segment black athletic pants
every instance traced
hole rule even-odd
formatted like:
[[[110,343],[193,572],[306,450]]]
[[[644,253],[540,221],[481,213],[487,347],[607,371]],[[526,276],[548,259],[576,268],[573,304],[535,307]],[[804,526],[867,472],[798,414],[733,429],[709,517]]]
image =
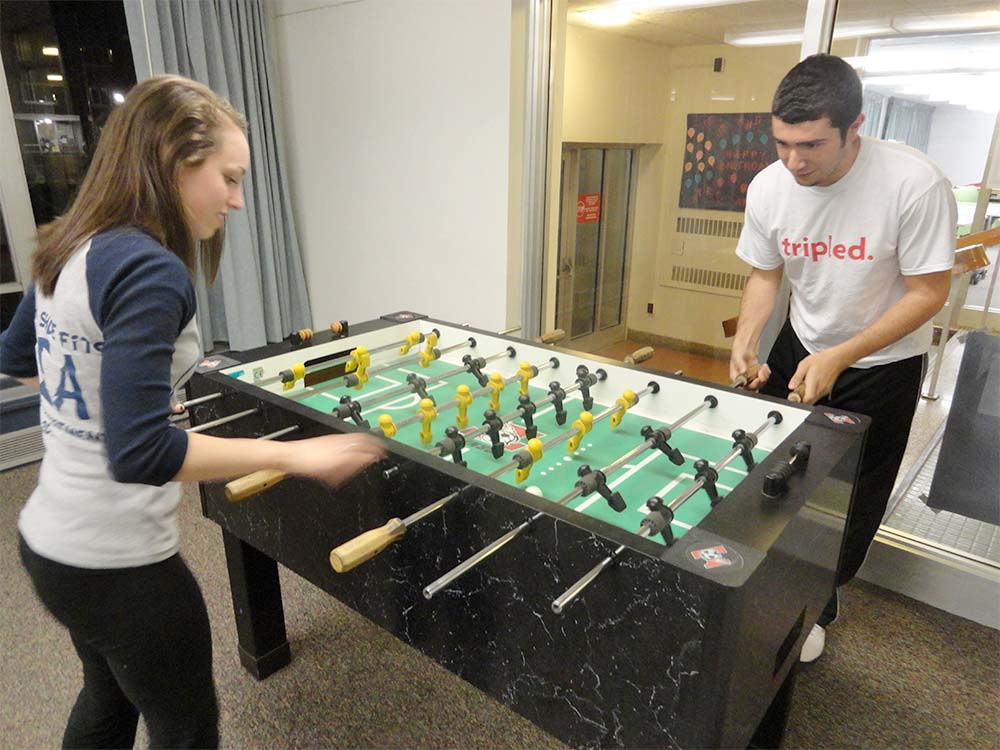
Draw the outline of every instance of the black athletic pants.
[[[212,644],[207,612],[199,586],[179,554],[159,563],[133,568],[92,570],[63,565],[36,554],[20,539],[21,557],[42,603],[69,632],[82,664],[84,685],[70,714],[63,740],[63,748],[132,748],[140,713],[146,723],[152,748],[213,748],[218,746],[218,711],[212,673]]]
[[[866,415],[871,418],[856,488],[854,506],[850,516],[837,572],[836,586],[840,586],[852,579],[864,561],[869,547],[883,518],[905,450],[926,364],[926,355],[918,355],[907,359],[865,369],[850,367],[839,376],[830,394],[816,403]],[[798,365],[809,353],[801,343],[787,320],[768,357],[768,364],[773,372],[761,392],[773,396],[788,397],[787,385]],[[836,591],[818,623],[825,626],[836,617]]]

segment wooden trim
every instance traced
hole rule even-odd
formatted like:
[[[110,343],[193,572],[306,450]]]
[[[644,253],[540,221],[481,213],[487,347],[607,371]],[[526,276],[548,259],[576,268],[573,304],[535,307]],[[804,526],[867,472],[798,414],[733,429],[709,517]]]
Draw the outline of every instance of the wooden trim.
[[[966,235],[956,240],[956,250],[961,250],[970,246],[980,244],[987,247],[990,247],[996,244],[1000,244],[1000,226],[972,234]]]

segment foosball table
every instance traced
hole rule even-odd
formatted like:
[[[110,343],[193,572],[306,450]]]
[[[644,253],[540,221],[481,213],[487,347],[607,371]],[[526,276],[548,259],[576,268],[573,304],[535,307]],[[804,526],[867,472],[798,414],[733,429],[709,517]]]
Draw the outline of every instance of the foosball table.
[[[303,577],[564,742],[579,747],[709,747],[776,746],[781,737],[802,643],[831,593],[867,420],[586,355],[402,312],[357,325],[338,322],[326,333],[296,332],[287,342],[204,360],[188,387],[192,429],[222,436],[293,440],[322,434],[367,431],[383,436],[388,457],[338,489],[271,471],[200,487],[204,514],[222,526],[242,664],[260,680],[290,662],[276,563]]]

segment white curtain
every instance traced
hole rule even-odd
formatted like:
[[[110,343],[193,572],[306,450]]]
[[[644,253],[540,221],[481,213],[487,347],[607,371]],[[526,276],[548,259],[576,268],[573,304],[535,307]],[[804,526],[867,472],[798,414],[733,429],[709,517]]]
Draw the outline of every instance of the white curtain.
[[[928,145],[932,119],[935,108],[932,106],[895,97],[891,97],[888,102],[888,106],[882,138],[886,140],[892,140],[904,143],[926,153]]]
[[[209,289],[200,278],[196,286],[200,324],[206,349],[215,341],[226,341],[233,350],[249,349],[282,339],[289,331],[312,325],[302,262],[285,171],[284,135],[277,115],[281,111],[266,27],[266,11],[263,0],[124,0],[138,81],[160,73],[176,73],[202,82],[227,99],[247,118],[251,151],[251,170],[244,184],[245,209],[229,215],[225,248],[216,283]]]
[[[865,115],[865,119],[859,131],[861,135],[870,136],[877,138],[881,137],[882,128],[886,102],[888,98],[884,95],[873,91],[865,90],[863,96],[863,104],[862,111]]]

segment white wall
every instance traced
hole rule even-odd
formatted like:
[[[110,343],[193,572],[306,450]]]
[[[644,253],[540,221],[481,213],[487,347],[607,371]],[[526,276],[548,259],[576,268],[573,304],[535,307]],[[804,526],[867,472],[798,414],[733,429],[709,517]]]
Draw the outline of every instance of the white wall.
[[[927,153],[944,171],[955,186],[981,182],[994,129],[995,115],[970,111],[963,107],[937,106],[933,115]]]
[[[331,0],[285,0],[273,6],[276,59],[282,88],[294,209],[303,252],[315,326],[337,319],[364,320],[405,308],[447,320],[497,330],[507,323],[511,0],[362,0],[348,3]]]

